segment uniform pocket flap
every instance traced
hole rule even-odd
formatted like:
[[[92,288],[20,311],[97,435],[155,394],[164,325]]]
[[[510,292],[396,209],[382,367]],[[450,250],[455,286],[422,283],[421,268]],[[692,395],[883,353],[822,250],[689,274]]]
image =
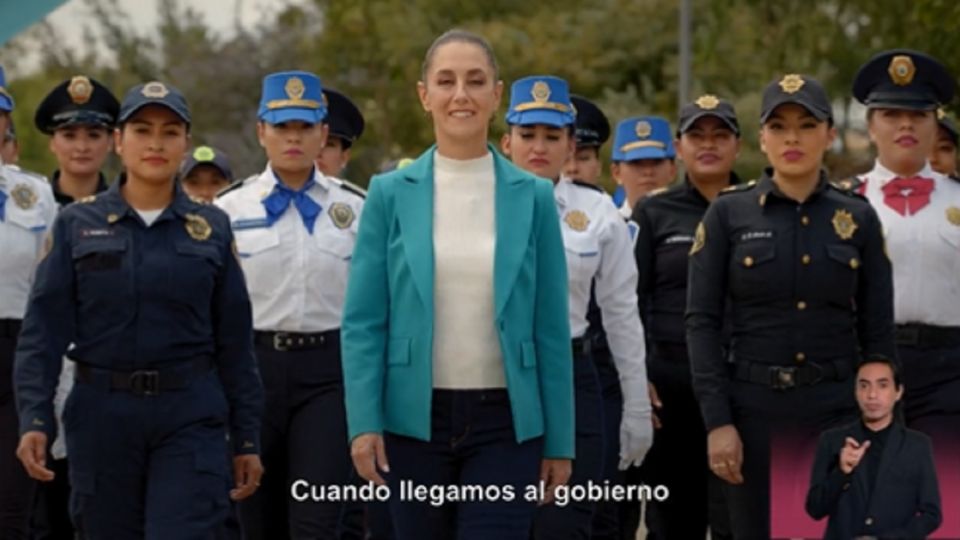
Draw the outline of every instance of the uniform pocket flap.
[[[776,246],[774,243],[765,241],[754,241],[739,245],[735,251],[735,258],[741,265],[748,268],[766,263],[776,258]]]
[[[860,258],[860,254],[857,248],[851,245],[839,244],[831,244],[826,246],[828,257],[845,266],[848,266],[854,269],[858,268],[861,262]]]
[[[275,247],[279,245],[279,236],[277,232],[274,228],[254,228],[256,229],[235,230],[235,237],[238,253],[242,257],[248,257],[257,254]]]

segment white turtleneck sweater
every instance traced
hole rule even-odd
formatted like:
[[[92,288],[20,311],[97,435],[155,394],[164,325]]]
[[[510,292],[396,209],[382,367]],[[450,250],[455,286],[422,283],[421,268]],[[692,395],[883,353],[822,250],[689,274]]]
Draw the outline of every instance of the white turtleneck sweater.
[[[494,301],[494,259],[496,239],[495,206],[495,174],[492,154],[469,160],[453,160],[434,153],[434,189],[433,234],[435,270],[434,293],[433,382],[435,388],[454,389],[504,388],[505,384],[502,356],[495,324]]]

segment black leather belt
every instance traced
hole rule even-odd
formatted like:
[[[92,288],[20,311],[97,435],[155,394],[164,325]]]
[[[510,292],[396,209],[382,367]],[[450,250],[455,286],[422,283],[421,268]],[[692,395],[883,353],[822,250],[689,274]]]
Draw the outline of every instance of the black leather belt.
[[[897,325],[896,330],[896,344],[899,345],[929,347],[946,347],[960,345],[960,328],[956,327],[949,327],[915,324],[909,324],[905,325]]]
[[[280,352],[316,349],[339,342],[339,329],[329,330],[329,331],[313,333],[273,332],[255,331],[255,342],[259,345]]]
[[[213,369],[213,360],[207,356],[201,356],[189,360],[183,363],[157,370],[115,371],[92,366],[79,361],[76,367],[75,378],[77,382],[98,386],[112,390],[128,391],[136,395],[145,396],[154,396],[163,392],[184,389],[195,379],[208,373]]]
[[[734,377],[739,380],[764,385],[776,390],[785,390],[799,386],[812,386],[825,381],[842,381],[849,377],[853,370],[847,361],[832,361],[821,363],[807,362],[794,366],[778,366],[766,364],[749,362],[736,362],[734,369]]]
[[[0,319],[0,337],[13,338],[18,337],[20,330],[22,321],[18,319]]]

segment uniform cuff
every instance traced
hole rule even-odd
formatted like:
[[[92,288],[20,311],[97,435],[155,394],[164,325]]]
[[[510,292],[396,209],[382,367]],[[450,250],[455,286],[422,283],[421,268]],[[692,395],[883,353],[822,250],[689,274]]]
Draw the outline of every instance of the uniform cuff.
[[[51,445],[56,436],[56,423],[52,415],[40,414],[29,414],[20,417],[19,432],[21,436],[28,432],[35,431],[39,431],[46,434]]]
[[[252,432],[234,432],[230,434],[234,452],[234,455],[260,454],[259,434]]]
[[[729,425],[733,424],[732,415],[729,404],[726,400],[716,399],[706,400],[701,402],[701,411],[704,419],[706,430],[708,433],[714,429],[725,425]]]

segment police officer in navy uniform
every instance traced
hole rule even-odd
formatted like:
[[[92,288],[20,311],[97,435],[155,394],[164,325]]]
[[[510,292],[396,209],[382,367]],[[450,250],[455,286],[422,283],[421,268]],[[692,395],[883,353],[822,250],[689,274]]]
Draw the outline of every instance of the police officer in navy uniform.
[[[638,298],[647,333],[649,378],[656,388],[661,406],[656,410],[661,426],[656,430],[654,446],[644,463],[644,482],[669,486],[670,499],[649,503],[646,521],[651,536],[658,538],[701,538],[706,535],[709,470],[707,466],[703,420],[692,389],[683,318],[687,292],[688,256],[697,227],[712,200],[724,189],[740,182],[732,169],[740,148],[740,126],[732,103],[708,93],[681,107],[675,145],[687,173],[680,185],[653,191],[635,207],[632,218],[638,229],[635,252],[639,275]],[[676,467],[677,462],[690,463],[688,467]]]
[[[575,134],[576,142],[576,151],[565,167],[564,175],[569,178],[574,178],[593,185],[598,185],[602,171],[603,163],[600,157],[600,149],[610,137],[610,125],[608,119],[598,106],[586,98],[576,95],[571,95],[570,99],[576,114]]]
[[[180,170],[180,180],[185,191],[189,195],[202,199],[206,202],[212,202],[217,194],[234,182],[234,176],[227,156],[223,151],[207,145],[201,145],[192,150],[182,164]]]
[[[264,78],[257,133],[270,161],[263,172],[222,193],[215,202],[229,214],[253,306],[256,348],[266,391],[263,432],[263,452],[266,471],[263,492],[240,506],[246,538],[335,538],[344,506],[343,501],[293,500],[291,492],[310,493],[298,480],[317,486],[344,486],[351,482],[352,468],[347,439],[340,354],[340,328],[346,284],[364,197],[339,180],[316,170],[314,160],[326,142],[327,130],[320,78],[310,72],[294,71],[273,73]]]
[[[346,95],[331,89],[323,88],[324,102],[327,108],[327,115],[325,121],[329,130],[326,144],[316,160],[316,167],[326,176],[339,177],[348,164],[351,157],[351,148],[363,133],[365,125],[364,117],[357,106]]]
[[[762,99],[760,144],[772,166],[765,170],[759,181],[727,191],[711,204],[696,231],[690,252],[686,320],[687,342],[693,386],[706,427],[709,468],[724,480],[734,538],[770,538],[770,452],[785,455],[815,441],[822,430],[852,417],[856,409],[849,391],[854,364],[859,357],[894,357],[891,265],[884,252],[883,233],[875,210],[862,198],[830,186],[821,168],[823,156],[835,138],[830,101],[820,83],[810,78],[791,73],[767,86]],[[729,352],[725,351],[724,326],[731,327]],[[807,482],[805,470],[791,480]]]
[[[83,75],[76,75],[56,86],[43,100],[38,107],[34,119],[37,129],[51,137],[50,147],[57,159],[58,167],[54,172],[51,181],[56,199],[59,205],[63,206],[76,200],[106,190],[107,186],[101,171],[109,153],[112,142],[111,134],[119,111],[119,103],[110,90],[96,80]]]
[[[76,75],[59,84],[45,97],[38,107],[34,117],[35,126],[42,132],[50,136],[50,149],[57,161],[58,167],[53,173],[51,182],[55,199],[60,207],[107,189],[102,169],[112,146],[112,132],[119,110],[119,103],[110,91],[99,82],[84,75]],[[31,518],[32,539],[37,540],[73,537],[73,529],[69,516],[69,496],[68,465],[61,421],[64,402],[72,387],[75,374],[73,360],[65,359],[54,401],[59,433],[49,450],[50,460],[47,466],[56,473],[53,481],[38,485]]]
[[[527,171],[552,180],[567,260],[569,287],[569,324],[573,335],[576,420],[576,458],[571,479],[572,485],[603,485],[604,447],[607,441],[617,441],[620,452],[612,457],[621,470],[641,463],[652,442],[653,433],[644,362],[645,350],[643,332],[633,292],[636,281],[636,267],[630,253],[631,240],[626,225],[609,199],[597,186],[561,177],[562,169],[574,150],[573,129],[574,120],[566,80],[551,76],[532,76],[517,80],[511,87],[511,104],[506,117],[510,130],[502,139],[502,148],[515,164]],[[604,412],[599,380],[584,339],[588,328],[587,306],[594,295],[603,314],[603,324],[620,379],[623,407],[620,424],[613,427],[613,433],[605,433]],[[534,537],[543,539],[590,538],[596,500],[570,501],[563,507],[551,505],[540,509],[534,523]]]
[[[878,152],[874,168],[859,177],[859,190],[870,200],[884,227],[888,252],[894,267],[896,340],[905,391],[903,408],[907,426],[931,436],[938,473],[941,478],[959,478],[960,424],[960,290],[955,279],[960,272],[960,184],[931,169],[929,156],[937,137],[936,109],[954,98],[956,84],[952,74],[936,59],[917,51],[899,49],[880,52],[863,65],[854,80],[853,96],[868,107],[867,126]],[[945,504],[944,511],[945,523],[953,523],[957,505]]]
[[[0,272],[0,486],[0,537],[14,539],[27,538],[29,512],[35,484],[27,475],[15,456],[18,427],[12,379],[14,356],[21,324],[27,305],[28,296],[45,234],[52,226],[56,212],[56,204],[49,186],[44,178],[13,168],[0,162]],[[7,90],[3,68],[0,66],[0,134],[8,130],[14,99]]]
[[[185,99],[177,89],[156,81],[132,87],[123,100],[114,141],[126,171],[108,191],[77,202],[62,210],[45,245],[45,255],[38,268],[16,353],[15,376],[21,436],[17,454],[30,476],[50,482],[55,474],[46,467],[48,442],[57,434],[52,400],[65,351],[77,362],[76,382],[64,409],[64,424],[70,457],[71,515],[80,536],[91,539],[210,538],[227,516],[228,498],[243,499],[256,490],[262,470],[258,455],[262,390],[253,354],[250,306],[227,217],[220,209],[189,200],[174,179],[188,145],[190,117]],[[237,457],[229,465],[226,433]]]

